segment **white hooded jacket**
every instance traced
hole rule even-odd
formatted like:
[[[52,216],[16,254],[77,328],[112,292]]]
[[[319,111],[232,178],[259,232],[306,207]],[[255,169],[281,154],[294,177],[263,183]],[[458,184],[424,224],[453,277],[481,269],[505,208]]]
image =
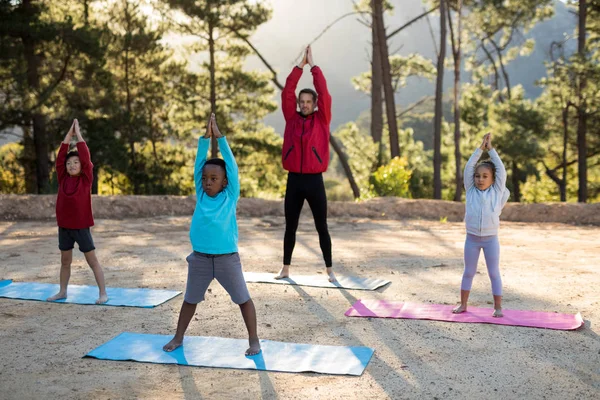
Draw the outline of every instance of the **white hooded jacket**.
[[[483,149],[477,148],[469,159],[465,167],[463,176],[466,193],[465,216],[465,221],[467,233],[479,236],[492,236],[498,234],[499,220],[502,210],[510,195],[509,191],[506,187],[506,182],[507,176],[505,168],[500,158],[495,149],[491,149],[488,153],[496,169],[494,182],[487,190],[481,190],[477,188],[474,181],[474,177],[477,163],[483,153]]]

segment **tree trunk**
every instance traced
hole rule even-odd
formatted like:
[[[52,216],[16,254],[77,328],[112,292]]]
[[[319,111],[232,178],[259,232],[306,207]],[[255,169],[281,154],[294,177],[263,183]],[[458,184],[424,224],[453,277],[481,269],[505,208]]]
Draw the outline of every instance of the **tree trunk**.
[[[514,193],[513,194],[515,202],[520,202],[521,198],[520,185],[520,177],[521,173],[520,170],[517,165],[513,160],[512,165],[512,174],[511,181],[512,179],[513,189]]]
[[[94,164],[93,173],[93,177],[91,193],[95,195],[99,194],[98,193],[98,189],[99,183],[98,178],[99,180],[99,168],[95,165]]]
[[[83,1],[84,9],[84,26],[88,27],[89,23],[89,0],[85,0]]]
[[[443,113],[442,107],[443,89],[444,62],[446,50],[446,5],[444,0],[440,0],[440,50],[437,62],[437,71],[435,103],[434,126],[434,199],[441,199],[441,166],[442,162],[441,155],[441,128]]]
[[[580,77],[577,89],[578,100],[578,118],[577,137],[578,159],[578,202],[587,202],[587,143],[586,145],[587,122],[586,99],[585,101],[584,93],[586,86],[586,79],[585,75],[586,71],[582,71]],[[578,43],[578,49],[579,61],[583,63],[586,59],[586,29],[587,7],[587,0],[579,0]]]
[[[383,108],[382,85],[382,70],[381,55],[375,22],[375,18],[373,15],[371,27],[372,35],[372,55],[371,72],[372,76],[371,83],[371,134],[374,142],[379,144],[379,148],[378,161],[377,165],[381,166],[383,162],[382,145],[383,121]]]
[[[562,115],[563,125],[563,148],[562,157],[563,165],[562,174],[562,178],[559,185],[560,195],[560,202],[567,202],[566,190],[567,184],[567,157],[568,135],[568,106],[563,109]]]
[[[214,28],[211,22],[209,20],[209,53],[210,61],[209,65],[210,81],[210,93],[211,113],[216,114],[217,107],[216,106],[216,90],[215,67],[215,44],[213,35],[214,33]],[[216,159],[218,151],[216,139],[215,140],[214,135],[211,140],[211,157]]]
[[[386,38],[383,11],[383,0],[372,0],[373,22],[376,28],[382,66],[382,78],[388,123],[390,139],[390,145],[391,159],[400,156],[398,133],[394,92],[391,75],[391,69],[389,61],[388,47]]]
[[[40,194],[45,194],[50,192],[50,186],[49,177],[50,171],[49,148],[47,139],[46,124],[45,117],[40,113],[34,113],[32,117],[34,137],[35,150],[37,162],[36,165],[37,193]]]
[[[507,94],[508,100],[512,100],[511,90],[511,86],[509,76],[506,70],[502,56],[502,50],[496,43],[493,39],[489,39],[496,51],[498,56],[498,61],[505,83],[506,88],[507,90]]]
[[[25,185],[26,193],[37,193],[36,165],[35,148],[30,126],[23,126],[23,145],[24,147],[21,162],[24,168],[25,178]]]
[[[354,198],[357,199],[360,197],[360,191],[353,176],[353,174],[348,162],[346,156],[341,147],[333,135],[330,135],[330,143],[337,155],[340,161],[345,172],[353,193]]]
[[[448,22],[450,29],[452,40],[452,49],[454,65],[454,119],[455,171],[455,190],[454,201],[461,201],[463,185],[462,168],[461,162],[462,158],[460,147],[461,132],[460,131],[460,109],[459,105],[461,60],[461,44],[462,22],[462,0],[458,0],[457,5],[457,33],[455,37],[451,17],[450,8],[447,9],[448,13]]]
[[[34,193],[42,194],[49,192],[49,173],[50,169],[49,156],[49,151],[45,117],[39,109],[31,114],[31,123],[33,135],[33,146],[35,153],[35,172],[36,183],[34,187]],[[36,44],[34,40],[30,35],[28,31],[24,31],[21,38],[23,43],[23,53],[25,61],[27,65],[27,73],[26,78],[27,80],[28,90],[34,99],[40,91],[39,60],[36,51]],[[34,18],[37,12],[33,7],[30,0],[24,0],[22,3],[24,14],[30,18]],[[25,145],[31,145],[32,143],[26,141]]]
[[[135,141],[131,119],[132,111],[132,104],[129,74],[129,50],[131,43],[128,41],[131,39],[126,39],[125,48],[125,78],[126,100],[126,128],[130,150],[130,157],[131,169],[133,173],[130,177],[133,184],[133,194],[139,194],[139,187],[140,189],[137,167],[135,149]],[[129,3],[125,3],[125,14],[127,26],[126,29],[128,34],[131,33],[131,19],[129,13]]]

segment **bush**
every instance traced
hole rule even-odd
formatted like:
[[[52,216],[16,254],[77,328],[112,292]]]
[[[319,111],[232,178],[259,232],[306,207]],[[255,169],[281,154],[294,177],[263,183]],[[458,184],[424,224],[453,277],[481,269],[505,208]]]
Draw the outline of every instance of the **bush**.
[[[21,164],[21,158],[23,154],[23,146],[18,143],[9,143],[0,147],[0,193],[13,194],[20,194],[25,193],[25,171]]]
[[[390,163],[379,168],[371,175],[370,180],[372,190],[379,196],[390,196],[410,198],[409,182],[411,178],[411,172],[408,168],[408,161],[404,158],[396,157],[390,161]]]

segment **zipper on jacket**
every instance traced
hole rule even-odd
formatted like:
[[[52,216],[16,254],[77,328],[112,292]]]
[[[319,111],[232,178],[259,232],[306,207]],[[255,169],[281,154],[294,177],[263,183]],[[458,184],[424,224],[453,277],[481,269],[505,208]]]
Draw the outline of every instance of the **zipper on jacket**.
[[[292,145],[288,150],[285,155],[284,160],[285,161],[288,157],[291,152],[294,148],[294,145]]]
[[[483,236],[483,220],[484,210],[487,203],[485,200],[485,194],[484,192],[480,192],[480,213],[479,234]]]
[[[303,123],[301,137],[301,159],[300,170],[300,174],[304,173],[303,172],[303,137],[305,128],[305,124],[306,118],[303,118]]]
[[[322,165],[322,161],[315,147],[313,146],[312,145],[312,149],[320,164],[321,163]]]

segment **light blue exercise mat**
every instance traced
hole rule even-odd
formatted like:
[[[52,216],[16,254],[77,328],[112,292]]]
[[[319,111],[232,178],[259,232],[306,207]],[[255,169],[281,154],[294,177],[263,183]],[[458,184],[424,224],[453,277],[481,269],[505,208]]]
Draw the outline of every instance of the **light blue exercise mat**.
[[[268,340],[260,340],[262,351],[255,356],[244,356],[245,351],[248,347],[248,340],[211,337],[188,336],[184,338],[183,345],[171,352],[162,351],[162,347],[172,339],[172,335],[147,334],[124,332],[108,342],[91,351],[85,356],[104,360],[129,361],[209,367],[260,370],[286,372],[314,372],[328,374],[360,376],[368,364],[374,352],[372,348],[287,343]]]
[[[275,273],[244,272],[246,282],[281,284],[328,288],[339,288],[363,290],[374,290],[389,283],[389,280],[372,278],[365,278],[353,276],[336,276],[337,282],[333,283],[329,282],[327,274],[319,275],[293,275],[288,278],[278,279],[274,279]]]
[[[109,301],[101,305],[114,306],[123,306],[149,308],[155,307],[167,301],[180,294],[180,291],[139,288],[117,288],[107,287],[106,289]],[[12,280],[4,280],[0,282],[0,297],[16,299],[46,301],[47,298],[57,293],[60,287],[58,284],[53,284],[30,282],[12,282]],[[68,285],[68,299],[58,300],[52,303],[68,303],[94,305],[98,295],[98,286]]]

